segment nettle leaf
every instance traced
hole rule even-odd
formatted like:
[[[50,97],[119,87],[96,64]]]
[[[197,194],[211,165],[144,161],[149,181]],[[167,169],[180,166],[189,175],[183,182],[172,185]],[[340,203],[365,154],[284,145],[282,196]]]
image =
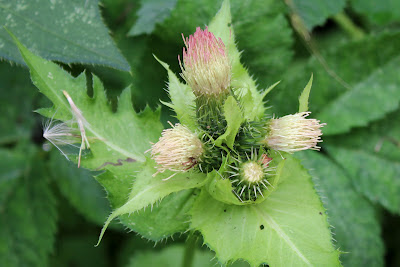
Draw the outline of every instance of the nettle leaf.
[[[400,2],[396,1],[386,0],[381,1],[378,6],[375,1],[371,0],[353,0],[349,2],[356,12],[360,13],[366,16],[368,20],[375,24],[382,25],[386,24],[400,21],[400,16],[399,12],[397,12],[400,8]]]
[[[23,139],[29,139],[31,136],[31,131],[35,124],[35,118],[31,111],[33,108],[33,104],[37,98],[34,87],[31,83],[26,70],[22,68],[14,67],[12,71],[12,75],[10,75],[10,65],[6,62],[0,62],[0,114],[3,114],[0,117],[0,142],[1,144],[14,142]]]
[[[175,7],[177,0],[148,0],[146,1],[142,1],[142,5],[138,12],[138,19],[132,27],[128,33],[128,36],[134,36],[139,35],[144,33],[149,34],[154,30],[156,24],[166,19],[170,14],[172,9]]]
[[[35,150],[29,147],[25,147],[19,151],[12,151],[0,150],[0,155],[3,164],[8,164],[4,168],[0,168],[0,208],[1,212],[0,221],[0,256],[2,265],[7,266],[47,266],[48,254],[52,251],[54,240],[54,236],[56,229],[56,218],[57,216],[55,199],[48,183],[49,179],[44,171],[45,167],[43,163],[43,159],[35,155]]]
[[[19,0],[15,1],[0,1],[0,57],[23,64],[24,62],[19,53],[12,40],[3,27],[3,26],[10,30],[20,39],[22,43],[27,44],[29,49],[45,58],[60,61],[66,63],[83,63],[104,65],[119,69],[126,71],[130,70],[129,64],[120,53],[108,33],[108,29],[104,24],[100,14],[97,0],[93,1],[58,1],[36,0],[28,1]]]
[[[67,91],[76,105],[81,111],[88,124],[86,128],[88,137],[91,141],[90,155],[82,159],[83,166],[97,170],[105,168],[110,169],[114,166],[127,165],[137,162],[145,162],[144,152],[150,147],[150,142],[156,141],[163,128],[159,120],[159,111],[154,112],[147,108],[142,112],[138,114],[133,110],[129,89],[125,89],[121,95],[117,112],[113,113],[107,99],[102,83],[97,77],[93,75],[93,97],[88,96],[86,90],[86,79],[84,73],[75,78],[54,63],[45,60],[35,55],[24,47],[19,41],[15,39],[20,51],[30,70],[32,80],[36,87],[53,102],[54,107],[40,110],[40,114],[50,117],[54,117],[63,121],[73,119],[69,103],[63,94],[63,90]]]
[[[315,26],[319,26],[323,25],[328,18],[342,11],[346,4],[346,0],[329,1],[331,0],[313,0],[309,1],[293,0],[293,5],[296,13],[298,13],[303,20],[308,30],[312,30]]]
[[[237,102],[233,96],[229,96],[225,101],[223,108],[224,110],[224,116],[227,123],[227,127],[225,133],[218,137],[214,144],[220,147],[223,141],[229,148],[233,149],[234,141],[244,119],[240,108]]]
[[[193,131],[195,131],[198,127],[196,119],[195,100],[195,96],[189,86],[185,84],[180,82],[176,75],[169,69],[169,65],[163,62],[156,57],[155,57],[158,62],[167,70],[168,74],[168,93],[172,103],[160,101],[165,105],[171,108],[176,114],[177,119],[184,125]]]
[[[230,5],[228,0],[224,0],[221,8],[209,24],[208,27],[209,31],[213,33],[217,38],[221,38],[227,49],[229,58],[230,58],[232,66],[232,70],[231,85],[240,96],[244,96],[248,94],[251,96],[242,99],[241,103],[243,107],[244,116],[250,120],[258,119],[263,117],[265,112],[265,108],[263,104],[263,100],[260,93],[257,89],[255,82],[244,67],[240,62],[240,53],[235,44],[235,39],[233,29],[231,26],[232,20],[230,10]]]
[[[340,266],[339,257],[339,252],[333,247],[324,208],[313,186],[311,178],[297,160],[287,155],[285,166],[282,171],[280,182],[275,191],[271,193],[265,201],[259,204],[241,206],[225,204],[214,199],[206,190],[202,190],[191,211],[192,219],[192,228],[199,231],[203,234],[205,243],[216,252],[216,256],[223,265],[240,259],[247,260],[253,267],[264,263],[274,266]]]
[[[115,218],[120,215],[133,213],[153,204],[157,201],[174,192],[177,192],[186,189],[201,187],[206,181],[206,175],[202,173],[196,173],[192,172],[184,173],[176,173],[169,171],[155,175],[156,171],[155,169],[156,163],[152,160],[148,159],[143,168],[137,175],[131,192],[129,198],[125,204],[113,211],[105,223],[100,235],[99,239],[99,243],[109,223]]]
[[[336,246],[345,253],[340,253],[340,260],[344,266],[383,266],[384,245],[381,236],[380,221],[379,223],[374,206],[361,195],[357,193],[352,184],[351,180],[342,169],[342,168],[326,157],[316,152],[307,151],[307,152],[296,153],[296,157],[301,159],[304,166],[311,170],[310,173],[319,193],[323,199],[324,205],[327,210],[334,237],[337,242]]]
[[[371,202],[377,202],[393,213],[400,214],[400,163],[392,162],[388,160],[380,158],[368,152],[343,148],[336,146],[328,146],[328,151],[333,158],[343,166],[351,179],[352,179],[354,187],[361,193],[365,195]]]
[[[361,82],[325,107],[318,116],[320,120],[326,122],[327,126],[324,129],[324,134],[328,135],[348,132],[353,127],[365,126],[370,122],[382,118],[386,114],[395,110],[399,107],[400,101],[400,78],[398,74],[399,71],[400,57],[396,57],[384,66],[376,71],[365,80]]]

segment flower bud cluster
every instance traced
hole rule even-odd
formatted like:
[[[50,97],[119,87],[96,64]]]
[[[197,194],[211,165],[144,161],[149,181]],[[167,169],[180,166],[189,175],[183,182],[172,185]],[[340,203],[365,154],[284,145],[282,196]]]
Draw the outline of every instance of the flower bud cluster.
[[[235,89],[231,85],[232,72],[229,56],[222,40],[206,29],[197,28],[195,33],[184,39],[183,60],[178,57],[180,66],[182,71],[181,75],[196,97],[197,120],[198,128],[195,133],[183,125],[177,124],[170,129],[164,130],[160,139],[151,149],[151,156],[157,164],[157,173],[168,170],[176,172],[185,172],[197,166],[196,170],[207,173],[221,168],[228,168],[222,172],[223,179],[229,179],[233,189],[228,190],[230,194],[234,193],[240,201],[256,201],[261,195],[264,199],[265,192],[274,189],[270,179],[276,175],[275,168],[270,164],[273,160],[270,156],[272,150],[280,151],[289,153],[309,149],[319,150],[318,144],[321,140],[321,127],[325,125],[316,119],[306,119],[311,112],[302,112],[278,118],[242,122],[235,138],[235,144],[230,146],[215,141],[226,132],[229,126],[223,114],[223,106],[228,94],[232,94],[238,102],[241,102],[240,94],[235,95]],[[224,161],[228,164],[223,167]]]

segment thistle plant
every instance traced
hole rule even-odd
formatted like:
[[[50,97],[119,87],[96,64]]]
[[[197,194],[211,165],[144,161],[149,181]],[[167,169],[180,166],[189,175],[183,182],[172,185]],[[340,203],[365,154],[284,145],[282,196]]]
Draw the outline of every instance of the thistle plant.
[[[318,150],[324,124],[315,119],[309,119],[308,102],[312,81],[308,83],[300,97],[298,113],[274,119],[264,104],[264,99],[278,83],[263,91],[257,89],[256,84],[240,62],[240,54],[235,46],[234,31],[231,25],[229,2],[225,0],[220,11],[205,29],[197,28],[195,32],[184,40],[183,56],[178,58],[181,67],[183,82],[169,68],[167,64],[157,59],[168,72],[168,91],[171,102],[162,102],[174,111],[179,122],[164,130],[159,120],[160,110],[153,111],[149,107],[140,113],[134,112],[130,100],[130,92],[127,88],[121,95],[115,114],[109,109],[102,84],[97,77],[93,77],[93,99],[86,94],[86,80],[84,75],[74,78],[56,65],[33,54],[15,39],[22,55],[30,69],[33,82],[53,103],[55,107],[39,110],[42,115],[64,121],[75,120],[81,142],[80,153],[75,160],[84,167],[103,172],[95,178],[105,187],[114,210],[106,221],[99,238],[99,244],[110,222],[118,217],[124,225],[145,237],[156,242],[169,237],[176,233],[189,232],[190,238],[200,233],[203,241],[215,254],[220,264],[229,264],[241,258],[253,266],[264,264],[271,266],[339,266],[339,252],[333,245],[325,211],[308,173],[290,153],[308,149]],[[165,213],[162,222],[153,219],[151,214],[161,210]],[[147,206],[153,207],[144,211]]]

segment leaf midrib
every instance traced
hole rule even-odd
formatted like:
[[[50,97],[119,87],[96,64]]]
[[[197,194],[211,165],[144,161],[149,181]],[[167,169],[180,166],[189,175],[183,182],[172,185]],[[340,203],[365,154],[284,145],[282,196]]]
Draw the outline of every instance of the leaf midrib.
[[[273,219],[272,217],[268,215],[265,211],[261,209],[257,206],[252,206],[252,207],[256,212],[258,214],[266,221],[267,221],[268,225],[280,236],[282,240],[286,242],[289,246],[298,256],[301,260],[307,264],[307,265],[312,266],[312,265],[309,260],[305,257],[297,247],[292,241],[289,236],[285,233]]]

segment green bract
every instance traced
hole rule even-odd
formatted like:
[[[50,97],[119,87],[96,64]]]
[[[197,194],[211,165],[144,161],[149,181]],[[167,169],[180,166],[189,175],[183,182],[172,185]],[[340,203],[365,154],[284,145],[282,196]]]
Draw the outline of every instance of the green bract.
[[[107,191],[110,202],[114,210],[106,222],[100,236],[100,241],[108,225],[114,218],[119,217],[122,223],[147,238],[156,241],[187,230],[199,231],[203,235],[205,244],[215,252],[220,263],[228,264],[242,258],[254,267],[264,263],[273,266],[340,266],[339,251],[334,248],[325,210],[315,190],[310,176],[297,160],[289,154],[270,149],[261,143],[268,133],[268,119],[263,99],[277,83],[261,93],[257,90],[255,82],[240,62],[240,54],[235,45],[234,32],[232,28],[229,1],[224,1],[221,9],[208,26],[208,30],[223,41],[230,59],[232,75],[228,94],[217,101],[203,102],[206,112],[199,112],[198,102],[190,87],[180,81],[167,64],[157,59],[168,72],[170,103],[163,103],[174,111],[178,120],[204,143],[204,152],[201,159],[188,168],[177,171],[164,170],[157,174],[156,163],[147,152],[163,131],[159,118],[159,110],[153,112],[149,107],[137,114],[132,108],[129,88],[122,93],[116,113],[111,111],[101,81],[93,75],[93,97],[87,96],[86,77],[83,73],[75,79],[55,64],[38,57],[27,49],[14,37],[23,58],[30,69],[33,83],[53,102],[54,107],[39,110],[42,115],[65,121],[81,121],[91,148],[85,150],[82,157],[82,167],[103,172],[95,177]],[[300,98],[299,112],[308,112],[308,99],[312,82],[312,77]],[[69,94],[76,108],[63,96],[63,90]]]

